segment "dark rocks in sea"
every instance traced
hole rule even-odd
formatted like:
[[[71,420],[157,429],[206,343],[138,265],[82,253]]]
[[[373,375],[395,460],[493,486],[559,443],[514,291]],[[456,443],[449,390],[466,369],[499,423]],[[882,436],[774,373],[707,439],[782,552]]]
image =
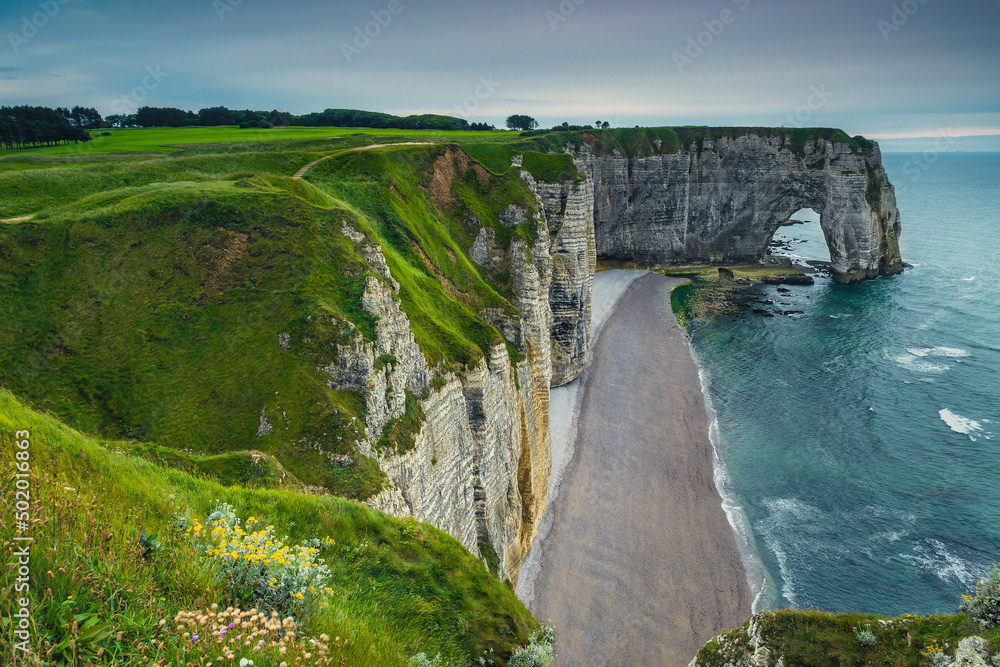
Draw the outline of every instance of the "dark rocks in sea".
[[[768,276],[763,278],[762,282],[766,284],[777,285],[789,284],[794,285],[813,285],[815,281],[811,276],[803,274],[794,274],[788,274],[776,276]]]

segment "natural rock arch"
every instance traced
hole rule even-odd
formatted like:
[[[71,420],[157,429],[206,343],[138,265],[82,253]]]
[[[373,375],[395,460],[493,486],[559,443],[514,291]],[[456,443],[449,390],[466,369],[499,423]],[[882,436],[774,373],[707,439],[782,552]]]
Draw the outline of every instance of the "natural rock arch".
[[[586,155],[593,179],[595,232],[597,256],[650,264],[723,263],[761,260],[776,229],[795,211],[805,207],[818,211],[831,256],[831,271],[835,281],[850,283],[901,272],[903,266],[898,247],[900,221],[893,190],[884,171],[877,143],[864,153],[848,143],[816,139],[796,150],[787,137],[746,134],[692,145],[685,151],[626,157],[617,152],[596,156],[585,143],[580,150]]]

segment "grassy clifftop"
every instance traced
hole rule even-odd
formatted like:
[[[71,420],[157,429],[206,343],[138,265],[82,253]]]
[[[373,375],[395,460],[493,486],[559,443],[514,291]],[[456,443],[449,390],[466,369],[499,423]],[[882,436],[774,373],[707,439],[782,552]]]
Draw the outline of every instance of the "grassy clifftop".
[[[427,525],[395,519],[342,499],[301,495],[288,490],[245,489],[160,467],[128,453],[135,443],[91,438],[23,405],[7,391],[0,390],[1,467],[8,472],[14,469],[14,432],[29,442],[31,526],[24,534],[33,537],[29,576],[33,646],[39,656],[54,647],[49,659],[94,658],[101,649],[99,664],[134,665],[158,658],[173,664],[177,648],[190,648],[192,641],[173,628],[177,612],[205,610],[211,605],[252,607],[252,595],[227,585],[217,566],[170,524],[180,513],[202,523],[218,501],[230,504],[243,521],[252,517],[274,525],[276,536],[287,535],[289,545],[315,540],[330,573],[315,613],[298,629],[308,638],[328,634],[332,664],[406,665],[409,657],[420,651],[462,664],[484,655],[501,665],[517,645],[525,645],[539,626],[506,585],[501,584],[453,538]],[[0,628],[0,655],[12,657],[15,638],[9,626]],[[0,615],[11,619],[17,595],[4,595]],[[0,499],[5,516],[14,516],[14,494],[5,492]],[[4,568],[0,581],[4,591],[13,591],[15,571]],[[9,544],[15,534],[10,520],[0,526],[0,540]],[[76,648],[68,645],[74,614],[77,621]]]
[[[629,157],[647,157],[655,154],[687,152],[693,149],[700,153],[705,142],[753,135],[763,138],[782,138],[785,147],[802,157],[806,144],[811,141],[824,140],[831,142],[847,144],[854,153],[870,154],[875,144],[861,136],[851,137],[841,130],[832,128],[717,127],[699,126],[676,126],[674,127],[622,128],[602,130],[564,131],[535,131],[521,134],[525,139],[546,150],[561,150],[567,143],[579,148],[584,142],[590,145],[596,155],[613,154],[616,150],[619,154]]]
[[[1000,654],[1000,627],[984,631],[969,622],[965,615],[905,616],[894,618],[867,614],[785,610],[759,614],[738,629],[717,636],[699,651],[695,665],[699,667],[722,667],[726,665],[775,664],[781,659],[784,665],[800,667],[838,667],[844,665],[914,667],[950,665],[961,640],[974,635],[987,640],[984,649],[990,657]],[[760,662],[751,662],[755,654]]]
[[[116,159],[49,157],[50,167],[0,172],[5,193],[3,215],[38,213],[32,220],[0,225],[0,385],[88,433],[154,443],[135,452],[164,464],[253,485],[320,489],[351,498],[365,499],[381,490],[383,479],[376,463],[357,453],[355,443],[364,436],[365,400],[360,392],[330,389],[318,369],[333,362],[336,344],[346,342],[355,330],[372,341],[375,321],[360,305],[367,279],[385,280],[364,258],[366,246],[380,247],[400,288],[399,300],[423,352],[435,373],[462,373],[503,337],[479,315],[485,310],[516,320],[509,275],[475,266],[467,254],[483,224],[493,229],[498,243],[507,248],[515,237],[533,245],[541,219],[525,182],[508,168],[491,173],[453,143],[354,150],[385,139],[359,135],[331,140],[199,146],[172,154],[123,155]],[[527,220],[514,228],[501,223],[502,212],[511,205],[527,211]],[[272,469],[265,475],[244,465],[254,452],[266,455]],[[290,175],[322,156],[327,157],[298,181]],[[345,224],[364,236],[359,243],[342,234]],[[539,166],[563,156],[538,155]]]

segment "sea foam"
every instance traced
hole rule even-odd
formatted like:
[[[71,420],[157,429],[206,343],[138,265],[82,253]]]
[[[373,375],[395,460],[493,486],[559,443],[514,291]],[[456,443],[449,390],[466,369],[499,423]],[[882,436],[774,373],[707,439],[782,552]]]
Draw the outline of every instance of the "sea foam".
[[[752,597],[751,612],[756,614],[762,601],[768,606],[774,606],[774,600],[764,600],[770,587],[766,571],[754,544],[753,535],[749,519],[745,511],[734,499],[733,486],[724,462],[720,455],[719,422],[710,396],[708,375],[700,361],[694,347],[689,341],[689,351],[697,367],[706,411],[709,421],[709,439],[712,445],[713,459],[713,479],[718,493],[722,500],[722,507],[729,523],[736,537],[736,542]]]
[[[940,418],[949,426],[952,431],[967,435],[974,441],[978,440],[976,436],[982,434],[983,428],[980,423],[969,418],[964,417],[955,413],[948,409],[940,409],[939,414]]]

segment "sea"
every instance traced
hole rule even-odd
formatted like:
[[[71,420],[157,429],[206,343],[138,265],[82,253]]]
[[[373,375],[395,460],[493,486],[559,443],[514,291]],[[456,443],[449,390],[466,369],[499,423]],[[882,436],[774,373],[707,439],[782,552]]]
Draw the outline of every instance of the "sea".
[[[904,274],[846,287],[820,275],[813,286],[761,287],[761,299],[775,302],[765,310],[798,311],[802,314],[690,321],[689,332],[710,410],[717,479],[731,523],[739,532],[757,611],[788,607],[887,614],[955,613],[963,595],[1000,560],[1000,153],[939,153],[933,150],[917,154],[884,153],[883,163],[895,190],[902,221],[901,253],[911,267]],[[830,259],[816,213],[807,209],[794,216],[807,222],[780,229],[786,255],[800,262]]]

